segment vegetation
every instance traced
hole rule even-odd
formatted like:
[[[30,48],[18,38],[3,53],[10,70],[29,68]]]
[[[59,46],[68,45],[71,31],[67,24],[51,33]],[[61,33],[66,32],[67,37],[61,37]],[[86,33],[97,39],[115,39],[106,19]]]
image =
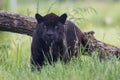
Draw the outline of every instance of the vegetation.
[[[100,62],[96,55],[91,57],[85,56],[80,56],[76,59],[71,60],[68,64],[64,65],[63,63],[59,61],[53,65],[47,65],[43,67],[41,72],[31,72],[30,67],[30,61],[29,63],[30,53],[31,37],[29,37],[25,35],[18,34],[7,32],[0,32],[0,80],[119,80],[120,78],[120,64],[119,60],[113,57],[112,59]],[[114,44],[112,45],[120,46],[119,42],[120,42],[119,38],[120,32],[119,33],[120,27],[120,17],[119,12],[120,14],[119,6],[120,8],[120,2],[101,2],[95,1],[97,2],[92,2],[88,1],[84,2],[77,0],[73,2],[70,2],[67,0],[64,2],[52,1],[54,0],[47,1],[41,0],[39,3],[39,10],[38,10],[40,14],[44,15],[48,13],[53,12],[59,15],[65,12],[67,13],[69,17],[68,19],[71,20],[76,23],[76,25],[80,26],[81,30],[83,31],[87,31],[94,30],[96,38],[107,43]],[[28,2],[24,2],[24,0],[18,0],[16,13],[22,14],[34,17],[34,15],[37,11],[37,3],[36,5],[37,0],[28,0]],[[3,9],[7,11],[8,11],[7,9]],[[13,12],[10,10],[9,10],[9,11]]]

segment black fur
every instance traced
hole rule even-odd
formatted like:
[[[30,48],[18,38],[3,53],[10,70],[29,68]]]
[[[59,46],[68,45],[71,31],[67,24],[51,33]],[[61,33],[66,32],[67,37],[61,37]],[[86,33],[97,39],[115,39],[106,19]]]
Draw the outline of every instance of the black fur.
[[[72,56],[77,56],[78,52],[79,47],[80,49],[80,45],[81,43],[84,47],[86,45],[87,41],[84,34],[81,31],[75,24],[71,22],[66,20],[67,16],[67,14],[63,14],[60,16],[55,15],[57,14],[51,13],[44,16],[41,16],[41,15],[37,13],[35,16],[36,19],[38,23],[34,32],[33,33],[33,38],[31,48],[31,65],[39,70],[40,68],[44,63],[44,61],[48,61],[51,64],[59,59],[64,61],[66,63],[70,60]]]

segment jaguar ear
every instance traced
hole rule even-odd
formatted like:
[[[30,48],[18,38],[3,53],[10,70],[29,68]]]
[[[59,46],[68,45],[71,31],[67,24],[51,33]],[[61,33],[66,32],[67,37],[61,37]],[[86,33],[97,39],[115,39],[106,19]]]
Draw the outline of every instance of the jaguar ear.
[[[67,16],[67,14],[66,13],[62,14],[59,18],[59,23],[60,21],[63,25],[65,23]]]
[[[35,16],[36,19],[38,23],[44,22],[43,21],[43,17],[38,13],[36,13]]]

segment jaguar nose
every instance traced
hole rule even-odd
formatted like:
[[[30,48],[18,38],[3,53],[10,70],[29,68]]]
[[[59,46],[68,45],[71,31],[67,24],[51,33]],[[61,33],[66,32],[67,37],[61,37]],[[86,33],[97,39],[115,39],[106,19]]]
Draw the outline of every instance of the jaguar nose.
[[[53,37],[53,34],[47,34],[48,37]]]
[[[53,39],[54,38],[53,34],[47,34],[47,36],[49,39]]]

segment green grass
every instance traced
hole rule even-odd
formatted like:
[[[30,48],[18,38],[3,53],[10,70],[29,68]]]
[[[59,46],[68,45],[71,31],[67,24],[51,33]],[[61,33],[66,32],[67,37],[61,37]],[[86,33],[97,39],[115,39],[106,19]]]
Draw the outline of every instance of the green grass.
[[[56,65],[47,65],[42,68],[41,72],[31,72],[30,67],[30,60],[29,62],[30,57],[30,53],[31,37],[25,36],[27,35],[22,35],[13,33],[5,32],[0,32],[0,80],[120,80],[120,61],[115,58],[101,62],[99,60],[96,56],[91,57],[85,56],[80,56],[76,59],[71,60],[68,64],[64,65],[63,63],[59,61],[54,64]],[[120,17],[119,12],[120,14],[119,6],[120,8],[120,2],[115,3],[113,2],[114,3],[91,2],[87,1],[89,2],[82,2],[72,3],[68,2],[60,3],[55,3],[52,7],[50,11],[50,12],[54,12],[59,15],[60,15],[65,12],[67,13],[69,17],[68,18],[78,25],[82,31],[87,31],[94,30],[95,32],[95,36],[98,40],[115,45],[119,47],[120,45],[119,43],[120,41],[119,37],[120,33],[120,22]],[[18,8],[16,12],[20,14],[28,15],[33,17],[36,12],[36,5],[35,1],[31,0],[32,2],[27,3],[20,1],[22,2],[19,1],[17,8]],[[43,2],[43,3],[39,5],[39,12],[40,14],[45,15],[47,12],[50,6],[54,1],[50,0],[52,1],[47,2]],[[95,9],[90,9],[90,12],[85,12],[84,10],[89,8],[90,7],[94,8]],[[105,20],[108,19],[113,20],[110,23]],[[75,20],[78,18],[83,18],[81,19]],[[73,19],[71,19],[72,17],[73,15]]]
[[[85,57],[83,56],[76,59],[71,60],[68,64],[65,65],[61,62],[59,61],[54,64],[56,65],[47,65],[42,68],[41,72],[31,72],[29,64],[29,54],[23,54],[23,52],[19,51],[19,53],[15,53],[13,49],[13,53],[11,50],[12,55],[4,59],[4,61],[0,62],[0,79],[5,80],[119,80],[120,78],[120,73],[119,75],[120,69],[120,65],[119,61],[115,58],[106,61],[100,62],[98,58],[94,57]],[[18,55],[19,57],[19,58],[17,57]],[[4,57],[0,58],[1,59]]]

